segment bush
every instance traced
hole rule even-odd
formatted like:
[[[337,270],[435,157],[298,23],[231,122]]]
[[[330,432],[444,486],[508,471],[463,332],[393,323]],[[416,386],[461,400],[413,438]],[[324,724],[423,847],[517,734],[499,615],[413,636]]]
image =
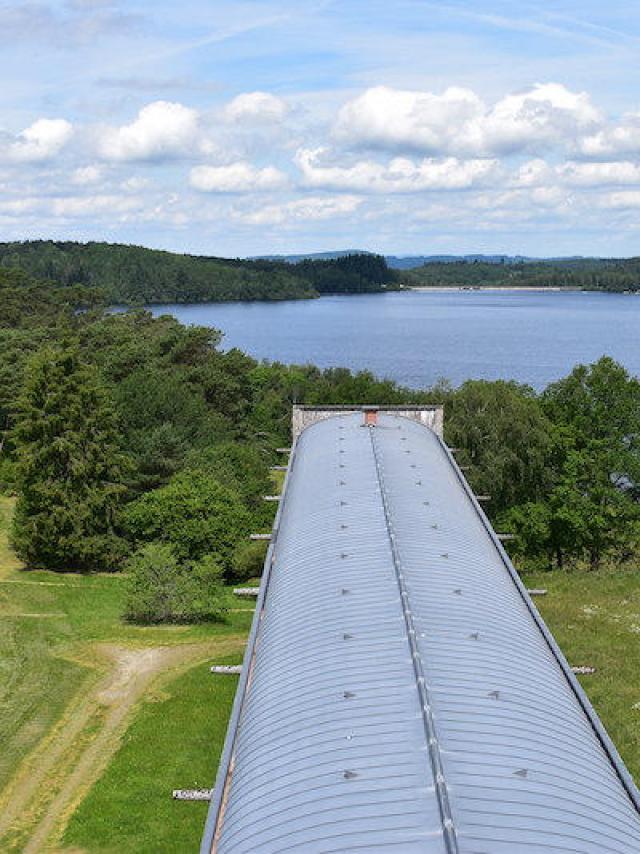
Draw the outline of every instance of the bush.
[[[205,473],[196,471],[183,471],[172,478],[168,485],[144,495],[129,505],[124,516],[124,524],[131,537],[138,543],[160,541],[171,544],[179,561],[198,561],[208,555],[214,555],[225,570],[231,570],[232,553],[238,541],[249,534],[250,518],[237,494]]]
[[[233,563],[233,578],[238,581],[246,581],[252,578],[260,577],[262,573],[267,547],[265,543],[259,542],[240,542],[234,551],[232,565]]]
[[[174,550],[170,545],[162,543],[149,543],[134,553],[127,563],[127,570],[130,574],[124,615],[127,620],[139,623],[184,623],[222,620],[226,610],[223,605],[222,568],[209,555],[196,562],[180,562]]]

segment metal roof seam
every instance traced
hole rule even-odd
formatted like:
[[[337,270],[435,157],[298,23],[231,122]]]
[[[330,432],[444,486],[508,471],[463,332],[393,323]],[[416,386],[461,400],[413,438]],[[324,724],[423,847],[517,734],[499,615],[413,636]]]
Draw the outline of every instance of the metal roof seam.
[[[390,541],[392,556],[407,632],[407,638],[411,652],[428,748],[428,752],[436,785],[436,793],[441,814],[443,837],[447,850],[452,854],[458,854],[459,850],[456,831],[448,795],[446,782],[433,715],[432,706],[422,661],[415,638],[416,632],[410,606],[410,599],[404,579],[387,495],[374,431],[378,428],[372,425],[368,428],[385,520]]]

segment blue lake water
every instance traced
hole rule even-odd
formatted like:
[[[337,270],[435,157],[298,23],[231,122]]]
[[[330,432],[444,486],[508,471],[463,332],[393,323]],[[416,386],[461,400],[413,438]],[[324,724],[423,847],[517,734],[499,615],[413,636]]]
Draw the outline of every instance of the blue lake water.
[[[256,357],[288,363],[312,363],[321,367],[342,366],[357,370],[364,369],[415,388],[427,387],[442,377],[456,385],[469,378],[515,379],[539,388],[568,373],[577,362],[591,362],[606,353],[622,363],[634,374],[640,374],[640,295],[571,292],[453,291],[418,291],[352,296],[329,296],[307,301],[196,304],[152,306],[154,314],[172,314],[185,324],[198,324],[220,329],[224,334],[224,348],[236,347]]]

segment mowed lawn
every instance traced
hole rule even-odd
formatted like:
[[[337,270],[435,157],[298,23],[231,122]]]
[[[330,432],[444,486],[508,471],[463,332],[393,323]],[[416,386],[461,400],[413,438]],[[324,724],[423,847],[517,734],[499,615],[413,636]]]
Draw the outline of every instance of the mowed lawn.
[[[39,831],[33,851],[59,847],[72,808],[80,807],[67,832],[75,847],[91,851],[193,851],[204,821],[203,805],[172,802],[173,787],[210,786],[213,780],[236,682],[233,677],[215,677],[208,672],[211,662],[240,662],[252,614],[252,602],[236,599],[228,590],[228,623],[170,627],[136,627],[121,622],[125,578],[118,575],[87,575],[24,571],[7,544],[7,530],[13,502],[0,496],[0,782],[0,851],[27,851],[32,835]],[[54,803],[74,768],[81,767],[86,750],[95,744],[99,750],[101,724],[117,713],[121,695],[126,698],[127,679],[135,679],[126,669],[140,660],[146,665],[145,653],[161,655],[160,666],[137,687],[143,693],[122,722],[115,721],[111,738],[103,746],[104,757],[93,756],[88,778],[104,760],[99,783],[85,800],[82,778],[66,802]],[[41,770],[41,759],[57,749],[60,754],[46,779],[33,788],[33,770]],[[11,822],[7,807],[19,804],[22,797],[24,804]],[[70,744],[64,744],[66,726],[78,728]],[[100,693],[104,686],[116,692],[112,698]]]

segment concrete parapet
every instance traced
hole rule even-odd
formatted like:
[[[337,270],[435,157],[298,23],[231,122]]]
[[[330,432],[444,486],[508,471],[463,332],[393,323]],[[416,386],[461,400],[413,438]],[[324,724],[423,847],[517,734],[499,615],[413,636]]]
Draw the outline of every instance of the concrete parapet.
[[[319,421],[339,415],[345,415],[357,411],[367,411],[376,410],[381,414],[389,414],[404,417],[422,424],[430,428],[441,438],[443,437],[443,427],[444,409],[442,405],[390,406],[381,405],[377,406],[348,405],[342,406],[312,406],[294,405],[292,411],[292,436],[294,441],[305,428]]]

